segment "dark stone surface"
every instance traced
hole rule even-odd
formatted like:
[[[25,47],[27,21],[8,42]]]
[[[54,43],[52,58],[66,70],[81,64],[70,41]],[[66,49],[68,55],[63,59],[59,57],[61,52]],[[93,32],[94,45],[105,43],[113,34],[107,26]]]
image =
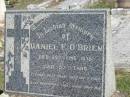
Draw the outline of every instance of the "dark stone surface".
[[[12,20],[14,19],[14,30],[10,30],[11,26],[8,26],[9,22],[6,22],[6,49],[5,54],[6,58],[5,63],[5,69],[7,73],[5,73],[5,90],[9,92],[15,92],[20,93],[40,95],[56,97],[104,97],[105,91],[104,93],[105,85],[105,72],[106,50],[106,34],[107,14],[107,10],[88,10],[84,11],[56,11],[34,12],[7,12],[6,17],[7,15],[6,21],[9,15],[13,15]],[[8,40],[11,36],[13,40],[14,38],[14,43],[11,45],[14,45],[14,49],[7,49],[7,45],[11,44]],[[11,58],[14,58],[14,62],[10,65],[11,61],[10,62]],[[28,61],[29,64],[22,64],[23,61]],[[26,70],[29,76],[25,77],[25,72]],[[26,52],[23,52],[22,45],[26,50]],[[22,55],[24,53],[24,57],[27,58],[23,60]],[[27,65],[29,69],[25,69]]]

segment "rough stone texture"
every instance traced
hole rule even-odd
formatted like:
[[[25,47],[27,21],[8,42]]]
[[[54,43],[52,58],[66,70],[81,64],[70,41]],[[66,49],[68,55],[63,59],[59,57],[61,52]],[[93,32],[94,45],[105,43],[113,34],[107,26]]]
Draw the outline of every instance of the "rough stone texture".
[[[112,15],[111,20],[112,26],[111,24],[112,30],[112,50],[113,48],[112,52],[113,50],[112,56],[113,54],[113,61],[116,67],[125,67],[130,68],[130,21],[129,23],[130,19],[130,15]]]

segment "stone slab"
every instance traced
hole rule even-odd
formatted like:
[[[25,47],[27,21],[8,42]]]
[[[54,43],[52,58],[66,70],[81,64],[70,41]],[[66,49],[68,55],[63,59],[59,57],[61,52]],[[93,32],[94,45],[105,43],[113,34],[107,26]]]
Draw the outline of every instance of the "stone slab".
[[[110,54],[110,33],[108,33],[108,10],[85,10],[83,11],[20,11],[22,12],[16,11],[10,11],[6,13],[6,19],[5,54],[5,91],[13,93],[19,93],[45,96],[52,97],[109,97],[115,89],[114,78],[114,70],[111,63]],[[111,82],[110,86],[106,85]]]
[[[130,9],[120,8],[113,8],[115,9],[111,9],[111,14],[114,15],[130,15]]]
[[[113,61],[117,69],[118,68],[130,68],[130,32],[129,34],[130,30],[130,22],[129,24],[130,19],[130,15],[113,15],[111,16],[112,32],[112,45],[113,57]]]

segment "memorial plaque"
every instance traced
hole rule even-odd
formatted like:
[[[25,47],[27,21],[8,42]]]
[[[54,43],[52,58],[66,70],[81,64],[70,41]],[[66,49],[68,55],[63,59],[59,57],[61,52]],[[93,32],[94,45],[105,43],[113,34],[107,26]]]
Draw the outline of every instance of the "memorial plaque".
[[[22,12],[16,11],[12,11],[6,12],[6,23],[5,46],[5,90],[8,92],[30,94],[37,95],[41,95],[51,97],[105,97],[105,75],[106,53],[106,43],[107,21],[107,10],[86,10],[82,11],[20,11]]]

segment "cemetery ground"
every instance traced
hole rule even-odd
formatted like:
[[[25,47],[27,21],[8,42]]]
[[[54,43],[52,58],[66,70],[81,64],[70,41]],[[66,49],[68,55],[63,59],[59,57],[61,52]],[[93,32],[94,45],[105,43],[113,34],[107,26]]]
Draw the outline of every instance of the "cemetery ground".
[[[120,70],[116,70],[116,78],[117,90],[121,92],[122,94],[127,95],[129,95],[126,97],[130,97],[130,79],[129,75],[130,77],[130,72],[128,72],[123,69],[118,69]],[[3,66],[0,62],[0,88],[3,88],[4,80]]]
[[[14,7],[14,9],[25,9],[27,5],[31,4],[29,3],[34,4],[39,4],[44,1],[46,0],[18,0],[17,2],[12,2],[11,0],[9,5],[7,5],[7,7],[10,6]]]
[[[9,4],[6,2],[7,9],[16,9],[16,10],[21,9],[26,9],[28,5],[32,4],[36,5],[39,4],[43,4],[41,3],[45,2],[49,0],[9,0],[10,2],[10,4]],[[59,3],[57,2],[52,2],[51,6],[54,6]],[[63,0],[59,0],[59,2],[65,1]],[[48,7],[50,7],[49,5]],[[55,1],[56,0],[54,0],[54,1]],[[10,7],[11,7],[12,8],[10,8]]]
[[[85,6],[83,7],[85,8],[116,8],[116,3],[117,2],[113,1],[110,3],[106,0],[99,0],[99,2],[95,2],[94,4],[89,4],[89,6],[87,2]]]
[[[128,72],[123,69],[118,69],[120,70],[116,70],[116,78],[117,90],[118,90],[123,93],[127,95],[129,95],[128,97],[130,97],[130,77],[130,72]]]

